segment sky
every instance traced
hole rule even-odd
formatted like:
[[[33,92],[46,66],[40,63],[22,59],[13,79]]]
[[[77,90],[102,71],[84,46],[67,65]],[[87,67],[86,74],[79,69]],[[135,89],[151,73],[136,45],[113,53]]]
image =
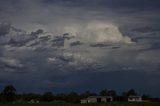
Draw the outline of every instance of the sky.
[[[56,93],[61,92],[71,92],[69,91],[83,92],[87,90],[97,92],[103,89],[113,89],[121,92],[133,88],[140,94],[144,93],[155,96],[160,96],[160,34],[160,1],[158,0],[0,0],[0,89],[2,90],[5,85],[12,84],[16,87],[18,92],[42,92],[51,91]]]

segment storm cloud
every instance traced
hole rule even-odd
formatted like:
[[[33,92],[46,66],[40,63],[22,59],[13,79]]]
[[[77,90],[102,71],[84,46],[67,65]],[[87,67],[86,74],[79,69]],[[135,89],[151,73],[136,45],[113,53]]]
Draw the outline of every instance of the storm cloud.
[[[128,85],[119,87],[111,84],[103,86],[104,87],[114,87],[119,90],[131,87],[135,88],[141,91],[146,87],[152,87],[151,83],[154,76],[159,75],[160,63],[159,55],[160,53],[160,47],[158,46],[160,43],[159,36],[160,22],[159,7],[160,1],[142,0],[92,0],[92,2],[88,0],[31,0],[33,1],[25,0],[1,0],[0,3],[0,60],[0,74],[1,78],[0,80],[3,84],[12,83],[19,87],[19,91],[35,91],[40,92],[54,88],[55,90],[59,89],[63,90],[82,86],[79,90],[88,89],[85,87],[89,82],[94,90],[100,89],[95,86],[104,79],[105,80],[114,80],[109,77],[107,78],[103,75],[116,77],[121,80],[121,76],[133,76],[133,79],[136,78],[136,74],[140,75],[142,78],[147,80],[147,82],[143,81],[136,85],[137,81],[130,79],[128,82],[124,81],[121,82]],[[149,92],[155,94],[158,90],[159,78],[155,77],[157,82],[154,86],[154,92]],[[89,78],[93,79],[91,77],[97,78],[96,84],[93,84]],[[21,82],[23,79],[27,79],[25,85]],[[31,86],[31,89],[26,89],[26,86]],[[150,75],[152,76],[148,79],[146,77]],[[131,86],[130,82],[135,83]],[[136,79],[141,81],[141,78]],[[117,85],[117,82],[112,81]]]

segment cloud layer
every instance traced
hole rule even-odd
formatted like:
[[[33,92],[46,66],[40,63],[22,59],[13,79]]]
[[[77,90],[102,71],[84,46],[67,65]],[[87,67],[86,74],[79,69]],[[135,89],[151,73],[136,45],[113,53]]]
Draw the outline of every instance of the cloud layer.
[[[26,31],[16,28],[11,25],[6,23],[2,23],[0,27],[1,27],[2,31],[0,32],[5,33],[0,37],[2,48],[3,46],[3,52],[1,56],[1,62],[10,64],[15,63],[11,65],[18,65],[19,61],[23,61],[21,62],[25,64],[21,66],[24,66],[33,63],[35,68],[31,66],[26,66],[30,69],[34,69],[39,70],[39,65],[44,68],[49,65],[49,67],[54,68],[58,68],[64,71],[66,70],[66,73],[70,73],[69,69],[73,69],[78,71],[87,69],[89,65],[92,70],[99,71],[116,70],[114,71],[121,70],[155,70],[155,71],[159,68],[158,63],[159,65],[159,60],[150,56],[154,55],[158,56],[159,50],[152,50],[152,42],[148,44],[148,40],[144,39],[139,39],[142,41],[138,42],[136,39],[136,42],[129,37],[122,35],[117,26],[105,23],[98,22],[88,23],[85,27],[77,26],[79,27],[68,27],[68,30],[65,30],[64,34],[58,36],[40,29],[33,31],[30,34]],[[34,55],[39,58],[33,60],[32,58]],[[41,61],[46,61],[44,65],[42,65]],[[26,58],[29,63],[25,62]],[[18,60],[12,60],[16,58]],[[39,61],[38,63],[35,61]]]
[[[127,73],[128,77],[134,75],[133,79],[136,78],[135,72],[141,75],[144,72],[142,76],[147,82],[143,81],[145,88],[151,87],[150,83],[154,81],[152,78],[159,74],[160,65],[159,53],[160,55],[160,35],[159,37],[160,28],[159,1],[143,0],[92,0],[92,2],[88,0],[31,0],[33,1],[25,0],[0,0],[0,16],[1,20],[0,25],[0,81],[4,84],[13,83],[20,87],[22,91],[41,91],[54,88],[61,89],[76,87],[81,86],[86,86],[89,82],[97,90],[96,85],[103,80],[109,80],[104,75],[109,76],[108,73],[113,73],[112,77],[118,77],[117,80],[122,78],[115,72],[123,73],[123,77]],[[92,77],[99,79],[94,86],[91,82]],[[157,82],[154,87],[157,92],[159,82],[159,78],[155,77]],[[26,86],[31,86],[31,89],[25,90]],[[127,84],[129,88],[130,86],[129,82],[121,81]],[[136,83],[136,82],[129,78],[131,82]],[[147,80],[148,75],[152,76]],[[111,80],[115,80],[109,77],[107,77]],[[24,84],[20,81],[24,81],[26,79]]]

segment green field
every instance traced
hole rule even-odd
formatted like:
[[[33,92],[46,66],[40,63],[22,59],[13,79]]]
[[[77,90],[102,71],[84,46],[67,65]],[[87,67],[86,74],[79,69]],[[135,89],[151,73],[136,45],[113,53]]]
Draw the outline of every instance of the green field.
[[[33,104],[29,103],[14,103],[16,104],[10,103],[4,103],[6,104],[0,103],[0,106],[160,106],[160,102],[151,102],[139,103],[135,103],[121,102],[112,102],[114,103],[99,104],[76,104],[62,103],[36,103],[38,104],[31,103]]]

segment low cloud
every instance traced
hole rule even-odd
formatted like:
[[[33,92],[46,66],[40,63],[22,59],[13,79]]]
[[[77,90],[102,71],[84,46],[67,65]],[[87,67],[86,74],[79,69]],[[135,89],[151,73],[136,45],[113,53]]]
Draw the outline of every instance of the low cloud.
[[[12,72],[16,71],[14,72],[19,71],[19,69],[22,69],[24,67],[23,64],[21,64],[19,60],[10,58],[6,58],[2,57],[0,59],[0,65],[1,63],[0,67],[4,70],[2,71],[14,71]]]
[[[74,41],[76,42],[73,42],[69,45],[72,46],[76,46],[84,44],[83,43],[79,41]]]

